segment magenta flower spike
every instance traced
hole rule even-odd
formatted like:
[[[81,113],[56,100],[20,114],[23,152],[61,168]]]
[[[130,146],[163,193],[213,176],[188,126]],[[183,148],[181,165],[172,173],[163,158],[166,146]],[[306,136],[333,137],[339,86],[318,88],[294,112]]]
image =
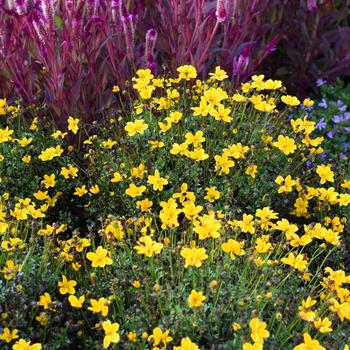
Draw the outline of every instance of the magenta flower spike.
[[[217,0],[216,12],[215,13],[217,20],[220,23],[224,22],[226,19],[226,7],[225,0]]]
[[[54,21],[55,10],[54,5],[54,1],[52,0],[41,0],[41,8],[45,19],[51,31],[53,29]]]
[[[134,60],[134,37],[135,31],[133,21],[133,15],[129,14],[121,18],[123,26],[124,35],[127,49],[127,55],[130,61],[133,62]]]

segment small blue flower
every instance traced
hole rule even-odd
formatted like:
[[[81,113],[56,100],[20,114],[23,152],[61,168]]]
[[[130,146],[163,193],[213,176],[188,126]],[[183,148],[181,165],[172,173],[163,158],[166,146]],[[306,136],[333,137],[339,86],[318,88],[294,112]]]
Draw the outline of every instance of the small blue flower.
[[[322,130],[326,128],[326,123],[324,119],[325,118],[321,118],[317,124],[316,124],[315,128],[318,130]]]
[[[336,130],[332,130],[327,133],[328,138],[331,138],[332,139],[336,133]]]
[[[317,87],[319,87],[325,84],[326,84],[327,81],[321,78],[320,78],[318,79],[317,79],[316,83]]]
[[[322,102],[319,102],[318,106],[326,109],[328,106],[326,100],[324,98],[320,101]]]
[[[334,115],[332,119],[333,122],[337,124],[343,121],[343,118],[338,115]]]

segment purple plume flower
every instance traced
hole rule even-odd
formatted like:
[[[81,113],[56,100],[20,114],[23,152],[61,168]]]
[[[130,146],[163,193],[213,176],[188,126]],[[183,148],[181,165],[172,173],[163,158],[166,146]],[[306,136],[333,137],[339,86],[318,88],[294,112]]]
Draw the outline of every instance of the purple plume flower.
[[[226,15],[225,0],[217,0],[216,12],[215,13],[216,17],[218,22],[224,22],[226,19]]]
[[[47,39],[46,36],[46,31],[47,33],[46,27],[45,29],[46,24],[42,18],[38,16],[37,16],[33,19],[32,23],[36,33],[37,33],[39,40],[44,44],[46,44]]]
[[[235,14],[236,13],[237,1],[238,0],[226,0],[226,2],[225,6],[227,19],[230,21]]]
[[[316,0],[308,0],[307,2],[307,6],[309,11],[313,12],[317,11],[318,8]]]
[[[112,19],[115,23],[120,15],[121,17],[121,14],[122,0],[112,0],[111,7]]]
[[[127,54],[130,61],[134,61],[134,35],[135,31],[133,21],[133,17],[132,13],[122,17],[122,21],[124,33],[127,49]]]
[[[54,20],[55,9],[54,8],[54,4],[53,0],[41,0],[41,6],[44,17],[49,26],[50,30],[51,29],[53,28]]]
[[[239,58],[235,57],[233,59],[233,67],[232,71],[234,75],[241,75],[245,73],[248,67],[249,63],[249,54],[243,54],[242,52],[242,54],[237,57]]]
[[[147,67],[154,71],[154,50],[155,44],[157,37],[157,32],[155,29],[151,29],[147,31],[146,35],[145,54],[145,63]]]

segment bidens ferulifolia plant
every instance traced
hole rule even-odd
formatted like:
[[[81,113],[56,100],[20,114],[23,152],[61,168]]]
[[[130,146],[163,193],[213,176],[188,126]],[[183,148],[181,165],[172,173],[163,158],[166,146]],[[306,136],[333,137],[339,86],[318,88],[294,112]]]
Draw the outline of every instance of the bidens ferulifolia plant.
[[[255,75],[237,92],[227,83],[228,74],[217,66],[205,81],[199,80],[195,66],[183,65],[172,77],[154,74],[148,69],[138,70],[132,82],[136,98],[132,99],[125,118],[111,118],[108,125],[98,122],[80,146],[66,145],[67,136],[85,133],[86,123],[75,117],[67,117],[68,130],[64,132],[49,123],[38,123],[38,118],[24,118],[20,106],[12,106],[0,99],[0,299],[0,348],[6,350],[104,349],[122,350],[349,350],[350,295],[349,250],[345,245],[349,237],[350,223],[350,176],[344,174],[344,159],[332,165],[322,158],[324,139],[315,135],[316,123],[304,115],[287,120],[290,114],[314,104],[310,99],[301,100],[286,93],[281,81]]]

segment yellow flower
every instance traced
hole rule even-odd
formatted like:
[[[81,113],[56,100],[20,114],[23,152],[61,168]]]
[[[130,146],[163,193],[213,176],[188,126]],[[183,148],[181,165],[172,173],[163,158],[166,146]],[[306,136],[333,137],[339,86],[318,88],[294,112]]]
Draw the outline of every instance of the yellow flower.
[[[214,79],[220,81],[222,81],[228,78],[228,76],[224,70],[222,70],[220,66],[216,66],[215,71],[214,73],[209,73],[210,76]]]
[[[20,272],[21,266],[20,264],[15,264],[13,260],[8,260],[7,259],[6,264],[2,270],[0,270],[4,275],[3,277],[7,280],[11,280],[16,278],[17,274],[19,270]]]
[[[191,65],[184,65],[177,68],[177,72],[179,73],[179,79],[184,79],[188,81],[191,79],[195,79],[197,76],[197,71],[195,67]]]
[[[183,203],[183,210],[182,210],[188,220],[194,220],[197,216],[203,209],[203,207],[201,206],[196,206],[195,203],[188,201]]]
[[[217,191],[215,186],[213,187],[207,187],[205,188],[206,192],[206,196],[203,198],[211,203],[213,203],[213,202],[221,197],[221,193],[218,191]]]
[[[75,118],[71,116],[69,116],[68,119],[68,130],[72,131],[75,134],[77,134],[78,129],[79,129],[78,125],[79,123],[79,119],[77,118]]]
[[[308,261],[304,260],[304,255],[302,254],[295,255],[294,253],[289,253],[288,257],[282,258],[281,261],[285,264],[289,265],[301,271],[305,270],[307,266],[307,262]]]
[[[292,106],[297,106],[301,103],[300,102],[297,97],[288,95],[286,95],[281,97],[281,101],[287,105]]]
[[[108,256],[108,250],[103,248],[102,246],[98,246],[95,253],[93,252],[88,252],[86,256],[86,258],[92,262],[92,267],[100,267],[102,268],[106,266],[107,265],[112,265],[113,262],[111,258],[109,257]]]
[[[202,266],[202,262],[208,258],[205,248],[198,248],[195,247],[191,248],[184,248],[182,249],[180,254],[185,260],[185,268],[188,268],[189,266],[200,267]]]
[[[17,339],[19,338],[18,334],[18,330],[17,329],[13,329],[12,331],[7,327],[6,326],[3,330],[3,332],[0,336],[0,339],[8,343],[15,339]]]
[[[273,146],[277,147],[279,149],[285,154],[287,155],[293,153],[297,149],[294,139],[291,138],[287,136],[279,135],[278,137],[278,141],[273,143]]]
[[[116,220],[112,221],[106,226],[105,231],[104,231],[107,237],[111,237],[111,236],[119,240],[122,240],[124,236],[124,232],[122,224],[119,220]]]
[[[13,130],[9,130],[9,129],[8,125],[5,129],[0,129],[0,144],[8,141],[11,140],[11,135],[12,135],[14,131]]]
[[[140,120],[135,120],[135,122],[128,122],[125,127],[125,131],[127,131],[129,136],[131,137],[137,134],[143,134],[146,129],[148,129],[148,125],[145,123],[143,119],[138,119]]]
[[[132,284],[134,288],[138,289],[142,286],[141,285],[140,281],[136,280],[135,282],[134,280]]]
[[[197,218],[199,219],[194,222],[194,226],[195,226],[193,230],[195,232],[199,235],[199,239],[202,240],[208,238],[216,238],[220,237],[221,222],[219,220],[215,219],[214,214],[206,214],[204,215]]]
[[[305,98],[307,99],[304,99],[303,103],[304,107],[309,108],[307,107],[312,107],[314,105],[314,101],[309,98]]]
[[[117,142],[112,140],[109,137],[108,139],[102,142],[102,146],[107,148],[110,149],[116,144],[117,144]]]
[[[55,139],[60,138],[64,139],[63,138],[67,135],[67,132],[63,133],[59,130],[56,131],[50,135]]]
[[[251,329],[251,337],[254,342],[262,342],[264,339],[265,338],[269,337],[270,334],[268,330],[266,330],[267,325],[265,322],[261,321],[257,318],[253,318],[250,322],[249,325]]]
[[[123,177],[122,176],[119,172],[114,172],[113,174],[113,178],[111,180],[112,183],[117,183],[121,181],[122,181]]]
[[[162,223],[162,229],[170,228],[179,226],[178,220],[178,216],[182,211],[183,210],[179,209],[177,203],[174,198],[170,198],[167,202],[162,201],[161,203],[160,201],[160,207],[161,205],[162,209],[159,214],[159,218],[161,219]]]
[[[254,234],[255,232],[254,223],[254,219],[253,215],[249,214],[243,214],[243,217],[241,221],[237,221],[237,226],[241,228],[242,232]]]
[[[61,168],[61,175],[66,179],[72,178],[76,178],[78,173],[78,168],[75,167],[71,165],[69,165],[68,168],[64,167]]]
[[[290,175],[289,175],[285,178],[281,177],[283,176],[278,176],[274,182],[281,186],[278,188],[278,193],[287,193],[292,191],[293,186],[297,185],[296,184],[296,181],[292,179]]]
[[[164,187],[164,186],[168,184],[168,180],[160,176],[159,171],[157,170],[155,170],[154,175],[150,175],[149,174],[147,183],[153,185],[153,190],[158,191],[162,191]]]
[[[236,159],[243,159],[247,156],[245,154],[249,151],[249,147],[247,146],[242,145],[241,143],[236,143],[238,144],[232,144],[223,150],[223,153],[229,155],[227,156],[232,157]]]
[[[25,147],[29,145],[32,141],[32,138],[28,138],[24,137],[25,138],[19,139],[17,140],[21,147]]]
[[[84,296],[80,296],[78,299],[75,295],[69,295],[68,300],[70,304],[73,308],[82,308],[82,306],[85,300],[85,298]]]
[[[141,210],[143,212],[147,212],[152,207],[153,203],[152,201],[147,198],[146,199],[140,200],[136,202],[136,204],[137,208]]]
[[[37,304],[44,307],[44,309],[48,309],[50,305],[52,302],[52,300],[50,294],[46,292],[45,294],[44,292],[44,294],[40,296],[39,302]]]
[[[214,108],[209,111],[210,115],[214,117],[215,120],[219,121],[223,121],[227,123],[229,123],[232,121],[232,117],[230,117],[231,111],[231,109],[229,108],[225,108],[223,104],[219,104],[216,111]]]
[[[333,329],[331,328],[332,324],[332,323],[327,316],[326,318],[323,319],[319,318],[313,321],[315,327],[322,333],[327,333],[332,332]]]
[[[272,249],[272,245],[269,241],[270,236],[266,235],[262,235],[262,236],[257,238],[256,243],[255,249],[255,253],[265,253],[271,249]]]
[[[41,324],[39,325],[45,326],[47,325],[49,321],[49,317],[48,316],[45,312],[42,312],[37,316],[34,318]]]
[[[118,85],[114,85],[113,88],[112,92],[116,93],[120,92],[120,89]]]
[[[145,173],[146,173],[145,167],[143,163],[139,163],[141,164],[137,167],[135,167],[131,168],[130,173],[132,177],[140,178],[141,179],[143,178]]]
[[[81,197],[85,195],[87,192],[88,194],[88,192],[85,185],[81,186],[83,187],[76,187],[75,190],[74,195]]]
[[[133,248],[139,253],[137,254],[142,254],[146,256],[146,257],[150,257],[154,254],[160,254],[162,249],[163,249],[163,244],[152,240],[153,239],[149,236],[142,236],[137,243],[139,244]]]
[[[61,156],[61,155],[63,152],[63,150],[60,145],[55,146],[57,147],[51,147],[47,148],[41,152],[41,153],[38,157],[40,160],[45,161],[52,160],[53,158]]]
[[[99,187],[96,183],[96,185],[94,185],[89,189],[90,193],[94,194],[95,195],[99,193],[100,191]]]
[[[241,329],[241,325],[238,323],[234,322],[231,324],[232,329],[234,330],[232,331],[237,331]]]
[[[200,350],[200,348],[194,343],[193,343],[189,337],[186,337],[181,339],[181,345],[179,346],[174,346],[173,350]]]
[[[153,333],[146,339],[149,341],[153,340],[153,346],[163,345],[161,349],[165,349],[168,342],[169,343],[174,339],[170,336],[169,335],[170,331],[169,330],[165,330],[164,333],[160,327],[157,327],[153,329]],[[156,348],[152,348],[155,350],[160,350],[157,346]]]
[[[227,175],[230,171],[230,167],[231,169],[235,164],[235,162],[234,161],[229,159],[227,154],[223,154],[222,156],[218,155],[217,154],[214,158],[216,163],[215,166],[215,171],[219,171],[219,172]]]
[[[322,346],[320,344],[317,340],[313,340],[309,334],[307,333],[305,333],[303,334],[304,342],[294,347],[293,350],[325,350],[327,349]]]
[[[129,332],[127,335],[129,341],[135,343],[137,340],[137,336],[136,332]]]
[[[198,147],[199,146],[205,141],[205,137],[203,135],[203,131],[200,130],[193,134],[190,132],[186,133],[185,136],[185,142],[188,146],[189,145],[193,144],[194,147]]]
[[[30,345],[31,342],[29,341],[25,341],[24,339],[20,339],[13,345],[12,349],[15,350],[40,350],[42,349],[42,345],[39,343],[37,343]]]
[[[105,318],[108,314],[109,309],[108,307],[109,301],[105,298],[101,297],[103,298],[99,298],[99,300],[94,299],[90,299],[91,306],[87,308],[91,311],[94,313],[101,313]]]
[[[44,179],[41,181],[42,185],[43,183],[46,189],[47,189],[51,187],[54,187],[56,185],[55,178],[55,174],[50,174],[52,175],[44,175]]]
[[[202,307],[203,303],[203,302],[206,298],[203,294],[202,292],[198,292],[194,290],[193,289],[188,297],[188,303],[191,308],[198,308]]]
[[[188,149],[188,145],[185,143],[180,144],[176,143],[174,143],[171,148],[170,153],[174,155],[181,154],[179,155],[184,155]]]
[[[111,321],[109,320],[102,322],[102,326],[105,333],[104,341],[103,342],[103,346],[104,348],[108,348],[109,347],[111,343],[118,343],[120,340],[120,336],[118,333],[119,328],[119,324],[117,323],[111,323]]]
[[[255,165],[250,165],[252,166],[248,166],[245,172],[246,175],[247,173],[247,175],[252,177],[253,178],[257,177],[256,176],[257,170],[257,166]]]
[[[133,198],[137,197],[142,195],[142,194],[146,189],[147,188],[143,185],[138,187],[133,183],[132,182],[126,190],[125,193],[129,196]]]
[[[31,156],[29,155],[24,156],[22,157],[22,161],[27,164],[30,163],[31,159]]]
[[[261,340],[260,342],[256,342],[252,344],[248,343],[244,343],[243,346],[243,350],[263,350],[263,343]]]
[[[59,290],[60,294],[64,295],[68,293],[69,294],[75,294],[75,288],[74,288],[77,284],[78,283],[74,280],[68,280],[66,276],[64,275],[62,275],[62,281],[60,281],[59,280],[58,285],[60,288]]]
[[[342,182],[341,187],[346,189],[350,189],[350,180],[346,179],[344,179],[343,184]]]
[[[236,257],[237,256],[241,256],[245,254],[245,252],[243,248],[244,246],[244,242],[240,242],[232,239],[229,239],[227,242],[222,244],[222,250],[226,253],[230,253],[230,257],[233,261]]]
[[[316,169],[316,172],[319,176],[321,180],[320,179],[320,184],[324,184],[327,182],[325,181],[334,182],[334,174],[332,170],[331,171],[331,166],[330,164],[326,165],[322,164],[320,165],[318,165]]]

